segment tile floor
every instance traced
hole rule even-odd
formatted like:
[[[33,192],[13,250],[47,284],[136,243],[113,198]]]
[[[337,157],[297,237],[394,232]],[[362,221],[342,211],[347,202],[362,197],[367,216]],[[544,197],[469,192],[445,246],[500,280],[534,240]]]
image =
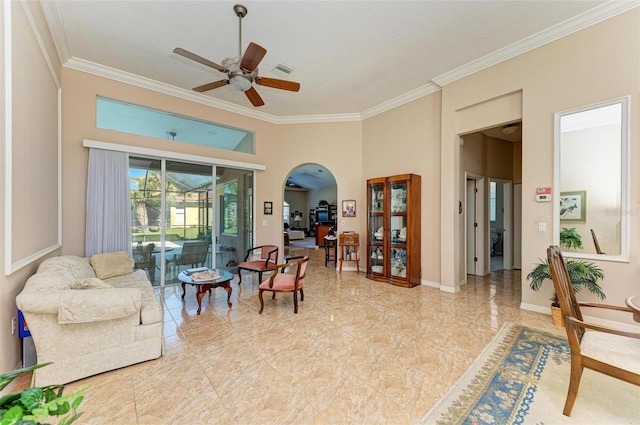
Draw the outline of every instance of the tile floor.
[[[452,294],[428,287],[402,288],[365,279],[365,273],[345,272],[340,276],[331,268],[324,268],[323,250],[289,248],[289,255],[312,254],[305,286],[305,300],[300,305],[298,315],[293,315],[293,301],[289,294],[279,294],[275,300],[265,296],[265,310],[260,316],[256,279],[243,279],[242,285],[233,284],[232,308],[227,308],[225,291],[219,288],[203,299],[203,311],[198,317],[194,290],[190,287],[183,303],[180,287],[158,290],[165,307],[164,321],[165,353],[160,359],[109,372],[68,385],[66,392],[91,384],[80,409],[84,412],[81,424],[409,424],[414,424],[436,403],[461,376],[506,321],[521,323],[559,333],[548,316],[519,309],[521,294],[518,272],[499,271],[486,278],[472,278],[459,294]]]

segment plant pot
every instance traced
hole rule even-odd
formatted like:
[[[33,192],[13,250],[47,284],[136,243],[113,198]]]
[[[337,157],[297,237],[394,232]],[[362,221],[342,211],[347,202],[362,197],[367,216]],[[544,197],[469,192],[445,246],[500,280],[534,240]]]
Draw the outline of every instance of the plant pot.
[[[552,306],[551,306],[551,313],[554,325],[561,327],[564,327],[564,320],[560,307]]]

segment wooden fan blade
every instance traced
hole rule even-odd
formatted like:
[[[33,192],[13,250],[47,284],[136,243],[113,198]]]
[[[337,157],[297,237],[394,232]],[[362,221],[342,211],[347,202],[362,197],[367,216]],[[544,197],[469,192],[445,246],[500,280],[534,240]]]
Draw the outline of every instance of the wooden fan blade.
[[[285,90],[291,91],[298,92],[300,88],[300,83],[284,80],[265,77],[257,77],[255,81],[257,84],[269,87]]]
[[[188,51],[182,48],[174,48],[173,52],[184,57],[192,60],[215,69],[222,72],[227,73],[228,71],[227,69],[217,64],[194,53]]]
[[[197,87],[193,88],[193,90],[199,92],[203,92],[207,91],[227,85],[229,84],[229,81],[225,79],[226,80],[221,80],[202,85]]]
[[[251,88],[244,92],[247,97],[253,105],[255,107],[263,106],[264,102],[254,87],[251,87]]]
[[[252,42],[251,42],[247,48],[242,58],[241,62],[240,67],[245,70],[251,72],[256,68],[266,54],[267,50],[260,46]]]

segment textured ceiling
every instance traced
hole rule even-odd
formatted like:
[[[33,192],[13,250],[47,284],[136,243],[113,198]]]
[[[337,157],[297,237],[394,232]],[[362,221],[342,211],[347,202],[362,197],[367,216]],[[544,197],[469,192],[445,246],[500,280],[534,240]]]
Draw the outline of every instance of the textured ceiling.
[[[383,105],[410,98],[438,88],[451,72],[472,64],[481,68],[580,28],[581,23],[598,16],[599,11],[612,5],[599,0],[564,0],[387,1],[244,1],[249,13],[243,20],[243,50],[251,40],[268,50],[259,67],[260,76],[279,78],[270,71],[279,63],[294,69],[289,79],[301,83],[301,92],[294,93],[261,86],[256,87],[267,105],[256,109],[269,117],[360,116]],[[182,47],[219,64],[227,57],[238,54],[238,21],[230,1],[81,1],[59,0],[41,2],[63,61],[70,67],[96,72],[123,73],[125,80],[139,76],[230,107],[256,113],[242,92],[227,86],[201,94],[190,91],[193,87],[224,78],[224,74],[174,54],[173,48]]]
[[[172,49],[181,47],[219,64],[226,58],[238,54],[238,19],[233,10],[235,1],[194,1],[174,0],[152,1],[96,1],[58,0],[41,2],[58,50],[65,66],[141,85],[272,122],[306,122],[328,120],[359,120],[434,91],[443,85],[638,5],[638,1],[559,0],[355,1],[243,1],[249,12],[242,22],[244,48],[252,41],[266,48],[267,52],[259,67],[259,74],[264,77],[283,78],[271,72],[280,63],[294,70],[287,79],[299,82],[302,89],[297,93],[256,86],[266,105],[253,108],[243,93],[227,86],[201,94],[191,91],[193,87],[225,78],[224,74],[174,54]],[[308,165],[294,171],[290,180],[306,188],[321,188],[335,183],[333,176],[316,165]]]

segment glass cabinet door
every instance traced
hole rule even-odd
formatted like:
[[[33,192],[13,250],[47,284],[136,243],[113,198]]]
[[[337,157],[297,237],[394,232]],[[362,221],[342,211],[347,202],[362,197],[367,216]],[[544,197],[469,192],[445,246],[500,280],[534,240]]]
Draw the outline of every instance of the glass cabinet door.
[[[405,278],[407,265],[407,249],[406,245],[407,241],[407,182],[393,182],[390,186],[390,242],[389,247],[390,271],[391,277],[396,277]]]
[[[413,287],[421,284],[421,260],[420,245],[421,239],[420,206],[421,176],[413,174],[403,174],[387,177],[380,177],[367,180],[368,223],[367,228],[367,278],[405,287]]]
[[[384,184],[370,185],[369,201],[370,199],[369,220],[369,236],[368,240],[370,241],[369,248],[369,258],[370,272],[384,274],[384,239],[385,235],[384,222]]]

